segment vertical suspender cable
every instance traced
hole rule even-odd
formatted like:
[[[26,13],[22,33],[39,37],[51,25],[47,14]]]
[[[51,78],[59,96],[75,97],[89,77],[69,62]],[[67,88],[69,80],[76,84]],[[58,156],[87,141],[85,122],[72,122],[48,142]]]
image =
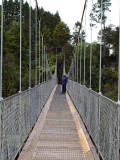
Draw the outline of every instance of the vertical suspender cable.
[[[91,40],[90,53],[90,82],[89,87],[91,90],[91,67],[92,55],[92,18],[91,19]],[[93,0],[92,1],[91,14],[92,17],[92,11],[93,5]]]
[[[71,76],[70,77],[71,77],[71,80],[73,80],[73,63],[74,63],[74,60],[72,59],[71,72],[70,73],[71,73]],[[70,74],[69,74],[70,75]],[[69,76],[68,77],[69,77]]]
[[[40,19],[39,22],[39,85],[40,83],[40,79],[41,81],[40,76]]]
[[[45,53],[45,45],[44,48],[44,83],[45,81],[45,56],[46,58]]]
[[[76,80],[76,50],[77,46],[75,46],[75,82]]]
[[[56,48],[56,81],[57,79],[57,46]]]
[[[3,52],[3,0],[2,1],[2,5],[1,8],[2,6],[1,11],[1,53],[0,66],[0,100],[4,99],[2,97],[2,67],[4,66],[2,66]]]
[[[85,0],[83,11],[81,19],[80,28],[79,29],[78,36],[80,34],[80,30],[81,32],[81,36],[82,38],[82,34],[81,27],[82,29],[82,24],[85,10],[87,2],[87,0]],[[81,83],[81,57],[80,59],[80,85]],[[81,40],[81,52],[80,50],[81,54],[80,52],[80,58],[82,54],[82,39]]]
[[[31,0],[29,2],[29,90],[31,87]]]
[[[35,86],[37,86],[37,5],[36,3],[35,14]]]
[[[73,82],[74,80],[74,74],[75,70],[74,69],[75,69],[74,64],[74,56],[73,58]]]
[[[46,80],[46,46],[45,48],[45,82]]]
[[[85,9],[85,36],[84,49],[84,87],[85,85],[85,63],[86,51],[86,7]],[[86,3],[86,5],[87,5],[87,4]]]
[[[39,19],[39,79],[38,77],[39,81],[39,85],[40,83],[40,16],[39,11],[38,4],[37,0],[35,0],[36,2],[36,16],[35,20],[36,18],[36,23],[37,23],[37,19]],[[36,25],[36,83],[37,81],[37,24]],[[38,16],[38,17],[37,18],[37,16]]]
[[[46,54],[46,82],[48,79],[48,71],[47,58],[47,52]]]
[[[63,75],[64,73],[64,57],[63,59]]]
[[[101,32],[100,45],[100,58],[99,71],[99,94],[101,94],[101,61],[102,47],[102,7],[103,3],[102,0],[101,1]]]
[[[2,1],[2,2],[1,6],[2,4],[1,9],[1,49],[0,62],[0,100],[4,99],[2,97],[2,66],[3,52],[3,0]],[[1,148],[2,144],[2,141],[1,136],[2,138],[1,134],[2,132],[1,123],[1,113],[2,115],[1,110],[1,106],[0,108],[0,159],[2,159],[2,146]]]
[[[63,66],[63,74],[65,74],[65,55],[64,53],[64,57]]]
[[[43,46],[43,34],[42,37],[42,84],[43,82],[43,49],[44,51]]]
[[[118,135],[117,133],[118,137],[118,144],[117,149],[118,147],[117,151],[118,155],[117,153],[117,160],[119,160],[119,151],[120,137],[120,1],[119,4],[119,63],[118,68],[119,66],[118,71]]]
[[[22,0],[20,0],[20,87],[19,92],[21,92],[21,61],[22,47]]]
[[[46,54],[46,82],[48,79],[48,69],[47,56],[47,52]]]
[[[46,82],[48,80],[47,75],[47,52],[45,57],[46,61]]]
[[[78,44],[77,57],[77,83],[78,81],[78,61],[79,49],[79,35],[78,37]]]
[[[64,72],[66,75],[65,63],[65,52],[64,55]]]
[[[80,85],[81,83],[81,62],[82,50],[82,28],[81,30],[81,41],[80,54]]]
[[[1,49],[0,62],[0,100],[4,99],[2,97],[2,66],[3,52],[3,0],[2,1],[2,5],[1,8],[2,6],[1,11]],[[1,137],[1,136],[0,137],[0,159],[2,159],[2,153],[1,155],[2,151],[1,146],[1,140],[2,142]],[[1,135],[1,107],[0,108],[0,135]]]
[[[118,101],[120,104],[120,13],[119,15],[119,60],[118,73]],[[119,14],[120,12],[120,6],[119,8]]]
[[[103,1],[101,0],[101,31],[100,44],[100,58],[99,71],[99,94],[101,95],[101,60],[102,46],[102,11]],[[98,130],[99,134],[98,141],[98,154],[100,154],[100,121],[101,117],[100,113],[101,105],[101,97],[100,99],[101,96],[99,96],[99,102],[98,115]]]

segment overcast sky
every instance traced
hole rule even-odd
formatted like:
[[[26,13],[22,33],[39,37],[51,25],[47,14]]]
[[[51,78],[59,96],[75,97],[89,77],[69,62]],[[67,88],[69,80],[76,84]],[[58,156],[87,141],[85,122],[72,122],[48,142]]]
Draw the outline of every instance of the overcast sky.
[[[73,29],[75,22],[80,21],[81,21],[81,18],[83,10],[85,0],[38,0],[38,4],[40,8],[42,7],[45,9],[43,10],[50,11],[52,13],[56,13],[58,11],[62,21],[63,21],[67,24],[70,29],[71,33],[73,32]],[[111,0],[112,6],[111,4],[111,8],[110,6],[111,11],[108,15],[108,19],[107,24],[113,24],[117,26],[119,25],[119,23],[120,15],[119,17],[120,11],[119,13],[120,0]],[[86,23],[87,29],[86,33],[87,37],[87,41],[90,41],[90,30],[89,23],[90,25],[90,20],[89,16],[91,9],[92,0],[88,0],[87,5],[87,25]],[[96,35],[97,29],[94,29],[93,40],[96,40],[97,38],[97,33]],[[32,6],[35,7],[35,0],[31,0]],[[98,0],[93,0],[93,4],[94,3]],[[83,27],[85,23],[86,22],[83,22]],[[1,3],[1,1],[3,0],[0,0],[0,5]],[[28,2],[29,4],[29,0],[27,0]],[[99,27],[101,26],[97,26]],[[101,28],[97,28],[99,29]]]
[[[64,21],[69,27],[72,34],[73,30],[73,29],[75,22],[80,21],[81,21],[81,18],[83,10],[85,0],[38,0],[38,4],[40,8],[42,7],[45,9],[43,10],[50,11],[52,13],[56,13],[56,11],[58,11],[62,21]],[[107,24],[113,24],[117,26],[119,25],[119,12],[120,0],[111,0],[112,6],[111,4],[111,8],[110,6],[111,11],[108,15],[108,20]],[[90,25],[90,20],[89,16],[91,9],[92,0],[88,0],[87,5],[87,22],[86,27],[87,25],[87,30],[86,32],[88,41],[90,41],[90,30],[89,23]],[[97,38],[97,34],[94,34],[93,36],[93,40],[96,40]],[[32,5],[36,5],[35,4],[34,0],[32,0]],[[97,0],[93,0],[93,3],[97,2],[95,1]],[[96,31],[94,28],[94,32],[97,32],[97,28]],[[83,26],[85,23],[86,22],[83,22]]]

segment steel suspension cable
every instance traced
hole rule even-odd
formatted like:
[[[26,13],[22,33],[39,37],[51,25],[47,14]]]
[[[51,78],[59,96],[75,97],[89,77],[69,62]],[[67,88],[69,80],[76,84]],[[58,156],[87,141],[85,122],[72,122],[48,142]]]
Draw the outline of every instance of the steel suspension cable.
[[[80,85],[81,83],[81,63],[82,51],[82,28],[81,30],[81,41],[80,54]]]
[[[76,80],[76,50],[77,46],[75,46],[75,82]]]
[[[65,53],[64,55],[63,66],[63,74],[65,74]]]
[[[82,24],[85,11],[87,3],[87,0],[85,0],[83,11],[81,19],[80,27],[78,33],[78,44],[79,42],[79,41],[80,32],[81,30],[81,36],[82,34],[81,28],[82,30]],[[82,43],[81,44],[80,55],[80,85],[81,83],[81,61],[82,47]],[[85,66],[84,68],[84,75],[85,73]],[[84,76],[84,82],[85,80],[85,74]],[[82,40],[81,38],[81,43],[82,41]],[[85,86],[85,81],[84,84]],[[85,54],[85,51],[84,52]],[[85,61],[84,62],[85,64]]]
[[[56,80],[57,78],[57,46],[56,48]]]
[[[41,58],[40,60],[40,19],[39,21],[39,85],[40,83],[40,79],[41,81],[40,76],[40,64],[41,66],[40,62]]]
[[[120,3],[119,5],[119,59],[118,72],[118,102],[120,105]]]
[[[22,0],[20,0],[20,85],[19,92],[21,92],[21,63],[22,49]]]
[[[35,86],[37,86],[37,6],[36,4],[35,13]]]
[[[78,38],[78,42],[77,55],[77,83],[78,81],[78,61],[79,49],[79,36]]]
[[[45,45],[44,48],[44,83],[45,81],[45,56],[46,58],[45,53]]]
[[[48,80],[47,75],[47,52],[46,54],[46,58],[45,56],[46,60],[46,82]]]
[[[87,2],[87,0],[85,0],[83,11],[81,21],[79,30],[78,35],[79,37],[80,33],[82,26],[83,19],[84,15]]]
[[[3,0],[2,0],[1,13],[1,51],[0,64],[0,100],[4,99],[2,97],[2,77],[3,63],[2,64],[3,56]]]
[[[31,0],[29,2],[29,90],[31,87]]]
[[[43,82],[43,34],[42,36],[42,84]]]
[[[103,5],[103,1],[101,0],[101,31],[100,44],[100,60],[99,64],[100,62],[99,67],[99,93],[101,96],[101,61],[102,47],[102,15],[103,17],[102,13]],[[100,115],[101,108],[101,104],[100,95],[99,97],[99,101],[98,114],[98,130],[99,134],[98,143],[99,144],[98,147],[98,153],[100,156],[100,151],[99,153],[100,149],[100,127],[101,113]]]
[[[40,36],[41,38],[40,34],[41,36],[40,31],[40,25],[41,21],[40,20],[40,16],[39,11],[38,4],[37,0],[35,0],[36,2],[36,8],[37,12],[36,15],[39,22],[39,85],[40,83],[40,79],[41,81],[40,74],[40,64],[41,66],[40,61],[40,55],[41,57],[40,52]],[[43,78],[42,81],[43,83]],[[36,61],[36,63],[37,63],[37,62]],[[36,72],[37,72],[37,71],[36,70]]]
[[[101,0],[101,31],[100,44],[100,58],[99,71],[99,94],[101,94],[101,61],[102,47],[102,20],[103,12],[102,14],[103,7],[102,9],[103,5],[103,1]]]
[[[90,52],[90,82],[89,87],[91,90],[91,71],[92,59],[92,17],[91,20],[91,39]],[[93,0],[92,1],[91,14],[92,15],[93,4]]]
[[[75,57],[73,57],[73,81],[75,81]]]
[[[86,67],[85,69],[86,65],[85,67],[86,60],[85,62],[86,58],[85,60],[86,56],[86,7],[85,9],[85,36],[84,49],[84,87],[85,85],[85,71]]]
[[[118,143],[120,140],[120,132],[119,134],[120,128],[120,1],[119,4],[119,51],[118,55],[119,53],[119,58],[118,71],[118,135],[117,133],[118,137]],[[119,148],[118,146],[117,155],[118,160],[119,160]],[[119,143],[118,144],[119,146]]]

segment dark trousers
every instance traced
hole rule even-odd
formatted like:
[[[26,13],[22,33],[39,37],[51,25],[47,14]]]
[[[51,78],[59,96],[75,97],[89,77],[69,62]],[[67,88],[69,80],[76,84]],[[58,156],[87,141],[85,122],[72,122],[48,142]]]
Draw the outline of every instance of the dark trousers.
[[[66,93],[66,84],[63,84],[62,87],[62,93]]]

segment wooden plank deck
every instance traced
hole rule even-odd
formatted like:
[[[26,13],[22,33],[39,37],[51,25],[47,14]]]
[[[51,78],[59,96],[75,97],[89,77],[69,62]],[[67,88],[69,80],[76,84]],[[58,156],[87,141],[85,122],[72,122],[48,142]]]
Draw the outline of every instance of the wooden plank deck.
[[[97,153],[96,155],[95,149],[90,140],[88,135],[88,133],[86,137],[84,133],[85,127],[83,130],[82,127],[83,123],[81,121],[82,125],[80,124],[80,120],[77,113],[72,104],[68,95],[62,94],[61,95],[60,87],[59,85],[56,89],[55,93],[56,94],[52,93],[53,100],[52,97],[48,102],[44,108],[43,113],[40,117],[33,132],[25,146],[18,160],[98,160]],[[89,142],[86,141],[88,140]]]

